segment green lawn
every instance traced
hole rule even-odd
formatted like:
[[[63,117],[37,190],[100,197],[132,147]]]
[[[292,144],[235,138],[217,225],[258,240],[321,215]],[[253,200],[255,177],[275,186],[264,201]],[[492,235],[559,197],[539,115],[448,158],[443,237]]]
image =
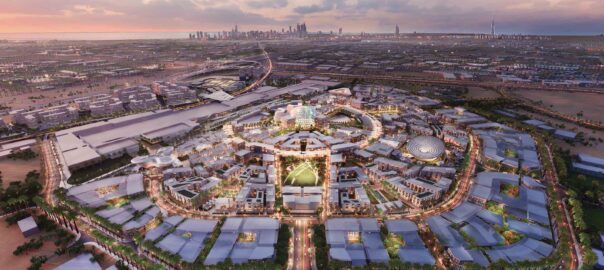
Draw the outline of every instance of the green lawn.
[[[398,234],[389,233],[384,240],[384,244],[391,259],[392,258],[397,258],[398,254],[399,248],[405,246],[405,243],[401,236],[397,235]]]
[[[584,209],[584,217],[585,221],[590,229],[592,230],[599,231],[604,231],[604,209],[601,208],[585,206]]]
[[[498,203],[494,201],[488,201],[486,205],[488,210],[494,213],[502,216],[506,216],[505,211],[503,206]]]
[[[307,162],[303,162],[293,169],[288,175],[285,181],[285,185],[302,186],[314,186],[318,184],[318,179],[316,169],[311,163]]]
[[[399,198],[397,193],[385,187],[381,189],[381,192],[387,200],[391,202],[392,201],[397,201]]]

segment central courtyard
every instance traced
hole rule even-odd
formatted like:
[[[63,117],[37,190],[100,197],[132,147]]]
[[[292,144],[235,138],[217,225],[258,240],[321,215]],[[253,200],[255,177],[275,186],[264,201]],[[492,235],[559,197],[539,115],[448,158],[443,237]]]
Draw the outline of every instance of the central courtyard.
[[[290,165],[287,169],[291,169],[287,175],[284,182],[285,185],[298,186],[315,186],[319,185],[320,178],[318,174],[318,169],[315,161],[304,161],[294,165]]]

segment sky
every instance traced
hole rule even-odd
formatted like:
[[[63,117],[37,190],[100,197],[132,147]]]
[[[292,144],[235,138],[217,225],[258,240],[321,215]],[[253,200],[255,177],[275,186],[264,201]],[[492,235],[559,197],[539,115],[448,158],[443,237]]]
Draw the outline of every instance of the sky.
[[[179,32],[200,31],[209,32],[229,30],[238,24],[240,31],[274,29],[279,31],[297,23],[306,22],[309,31],[337,31],[341,26],[344,32],[393,32],[396,24],[400,26],[401,32],[490,33],[490,22],[495,19],[497,33],[514,34],[574,35],[593,34],[604,34],[604,0],[317,0],[0,0],[0,33],[79,32]]]

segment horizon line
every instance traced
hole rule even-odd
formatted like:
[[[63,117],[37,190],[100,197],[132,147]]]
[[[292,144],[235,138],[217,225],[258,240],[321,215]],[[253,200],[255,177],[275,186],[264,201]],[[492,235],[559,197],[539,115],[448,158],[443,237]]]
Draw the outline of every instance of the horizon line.
[[[142,34],[155,33],[159,34],[164,33],[195,33],[201,30],[174,30],[172,31],[72,31],[59,31],[37,32],[0,32],[0,35],[36,34]],[[398,35],[436,34],[447,35],[491,35],[490,33],[484,32],[443,32],[433,31],[435,32],[427,31],[423,32],[417,31],[412,32],[402,32]],[[531,36],[591,36],[595,37],[600,36],[604,36],[604,33],[599,34],[595,33],[591,34],[583,34],[579,33],[575,34],[535,34],[513,33],[499,33],[494,36],[510,35]],[[368,34],[396,34],[393,32],[371,32],[362,31],[358,32],[343,32],[343,34],[351,35]],[[320,30],[307,33],[312,34],[328,34],[331,32],[337,36],[337,32],[333,30]],[[252,31],[263,31],[261,32],[275,31],[278,33],[283,33],[275,29],[270,30],[257,30],[239,31],[239,33],[244,33]],[[232,30],[222,30],[218,31],[202,31],[205,33],[213,33],[232,32]]]

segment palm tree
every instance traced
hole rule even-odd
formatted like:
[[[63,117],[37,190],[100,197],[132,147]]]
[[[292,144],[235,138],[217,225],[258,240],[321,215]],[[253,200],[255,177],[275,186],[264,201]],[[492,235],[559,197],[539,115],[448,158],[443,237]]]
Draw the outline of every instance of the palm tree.
[[[28,206],[29,201],[29,197],[25,195],[20,195],[17,199],[19,203],[20,209],[22,209]]]
[[[77,215],[76,213],[72,211],[68,211],[67,213],[66,211],[66,217],[69,222],[70,226],[70,227],[73,231],[75,228],[76,233],[79,233],[79,229],[78,229],[76,221],[77,221]],[[73,229],[72,227],[73,224]]]
[[[18,204],[18,200],[15,198],[10,198],[9,200],[8,198],[7,205],[10,209],[10,211],[13,211],[15,209],[15,205]]]
[[[54,208],[53,209],[55,213],[56,213],[60,223],[61,223],[62,226],[66,228],[69,227],[65,219],[65,214],[66,210],[64,207],[58,206]]]

